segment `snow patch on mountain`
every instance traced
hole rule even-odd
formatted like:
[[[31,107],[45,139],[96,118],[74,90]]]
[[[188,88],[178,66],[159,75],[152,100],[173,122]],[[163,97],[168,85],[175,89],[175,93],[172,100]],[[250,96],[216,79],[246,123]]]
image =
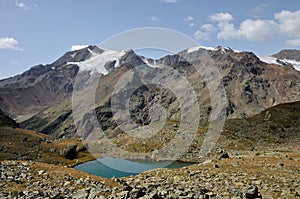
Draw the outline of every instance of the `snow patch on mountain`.
[[[300,71],[300,62],[295,60],[282,60],[287,62],[291,64],[292,64],[295,69],[295,70]]]
[[[85,48],[89,46],[87,45],[74,45],[72,46],[71,47],[71,51],[79,50]]]
[[[146,58],[142,58],[142,59],[146,65],[150,66],[151,67],[156,68],[160,66],[156,63],[156,60],[152,60],[150,61]]]
[[[116,61],[115,66],[113,67],[118,67],[120,63],[120,58],[125,55],[126,52],[124,51],[119,51],[105,50],[101,53],[95,52],[89,49],[91,55],[90,58],[81,62],[68,62],[67,65],[71,64],[75,64],[79,66],[79,70],[82,71],[90,71],[91,74],[96,73],[94,72],[100,73],[104,75],[108,74],[108,72],[105,67],[105,64],[108,62]]]
[[[202,49],[212,51],[216,51],[220,50],[222,54],[224,54],[229,51],[234,51],[235,53],[239,53],[240,51],[234,49],[228,48],[230,47],[219,46],[215,48],[214,47],[198,46],[194,46],[196,47],[192,47],[187,49],[187,53],[191,53],[200,49]]]
[[[281,65],[285,65],[289,64],[293,66],[295,70],[300,71],[300,62],[295,60],[281,59],[275,58],[277,57],[267,56],[262,56],[264,57],[259,57],[261,61],[265,62],[265,63]]]
[[[273,64],[281,64],[277,62],[278,59],[274,57],[268,56],[262,56],[264,57],[259,57],[260,60],[266,63]]]
[[[191,53],[195,51],[199,51],[197,50],[202,49],[214,51],[216,49],[212,47],[198,46],[194,46],[196,47],[192,47],[187,49],[187,53]]]

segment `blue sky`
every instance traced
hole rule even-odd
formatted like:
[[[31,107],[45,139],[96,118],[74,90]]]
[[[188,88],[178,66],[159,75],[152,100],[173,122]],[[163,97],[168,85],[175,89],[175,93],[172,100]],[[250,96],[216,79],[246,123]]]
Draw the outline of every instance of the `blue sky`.
[[[271,54],[285,48],[300,49],[300,2],[296,0],[271,0],[267,1],[259,0],[244,1],[238,0],[212,0],[208,1],[194,0],[93,0],[86,1],[80,0],[0,0],[0,17],[1,21],[0,36],[0,78],[8,77],[23,72],[34,65],[51,63],[67,51],[74,45],[81,45],[98,44],[109,37],[120,32],[135,28],[149,27],[160,27],[173,29],[183,33],[197,40],[200,45],[215,47],[219,45],[228,46],[238,50],[252,51],[259,55]]]

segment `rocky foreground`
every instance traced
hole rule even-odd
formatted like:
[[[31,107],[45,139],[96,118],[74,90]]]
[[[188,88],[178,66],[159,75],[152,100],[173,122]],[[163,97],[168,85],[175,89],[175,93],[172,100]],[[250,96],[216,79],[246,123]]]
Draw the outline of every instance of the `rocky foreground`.
[[[158,169],[149,171],[136,176],[125,177],[123,178],[106,179],[90,175],[74,169],[49,164],[26,161],[1,161],[0,188],[0,198],[250,198],[300,198],[300,155],[296,153],[273,152],[273,153],[260,155],[256,154],[244,156],[233,156],[231,153],[229,158],[216,159],[210,160],[204,163],[178,169]]]

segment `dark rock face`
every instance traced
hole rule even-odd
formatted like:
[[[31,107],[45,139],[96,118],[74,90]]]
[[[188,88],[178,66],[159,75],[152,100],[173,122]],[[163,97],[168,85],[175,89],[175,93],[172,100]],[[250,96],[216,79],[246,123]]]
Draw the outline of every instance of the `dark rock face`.
[[[15,121],[8,116],[0,109],[0,126],[7,126],[14,127],[14,128],[19,126]]]
[[[129,64],[133,66],[137,66],[145,64],[141,58],[142,57],[137,56],[133,50],[128,50],[130,51],[127,51],[125,55],[120,59],[120,63],[124,65]]]

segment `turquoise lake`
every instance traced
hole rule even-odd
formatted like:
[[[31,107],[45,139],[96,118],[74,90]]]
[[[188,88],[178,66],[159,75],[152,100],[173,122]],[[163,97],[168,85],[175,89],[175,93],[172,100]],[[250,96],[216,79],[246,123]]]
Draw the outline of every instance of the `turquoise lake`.
[[[116,158],[106,157],[100,159],[92,161],[82,164],[76,166],[75,169],[77,169],[94,175],[103,177],[107,178],[118,177],[116,178],[123,177],[132,175],[136,175],[143,172],[147,170],[158,168],[179,168],[191,165],[192,163],[177,162],[176,160],[175,162],[169,161],[135,161]]]

